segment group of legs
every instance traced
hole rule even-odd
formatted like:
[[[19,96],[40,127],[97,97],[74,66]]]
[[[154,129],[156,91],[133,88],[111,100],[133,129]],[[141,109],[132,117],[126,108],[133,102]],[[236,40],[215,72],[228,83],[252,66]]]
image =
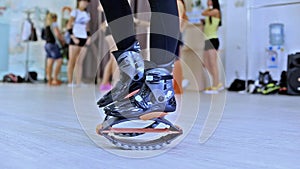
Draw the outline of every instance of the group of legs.
[[[60,85],[61,83],[60,79],[59,81],[59,76],[61,71],[61,67],[63,62],[62,58],[55,59],[48,57],[46,63],[47,61],[46,71],[47,81],[49,85]],[[54,69],[54,74],[52,73],[53,71],[53,67]],[[54,67],[55,64],[55,69]]]
[[[218,58],[217,50],[219,47],[219,40],[217,45],[215,41],[210,43],[206,45],[206,49],[204,50],[203,63],[204,66],[208,72],[210,79],[211,83],[210,87],[206,88],[205,93],[209,93],[216,94],[214,93],[221,90],[224,88],[222,84],[219,79]],[[104,75],[102,82],[100,86],[100,90],[110,90],[112,86],[110,82],[111,76],[117,69],[117,65],[115,60],[112,56],[105,68]],[[183,79],[181,63],[178,57],[173,61],[174,67],[173,71],[174,81],[174,85],[175,93],[182,94],[182,81]],[[154,45],[155,47],[155,43],[158,43],[158,48],[172,52],[177,56],[179,56],[179,44],[175,49],[173,45],[173,50],[165,49],[166,46],[161,45],[161,43],[154,38],[155,36],[152,28],[151,33],[152,36],[150,40],[151,44],[150,47],[150,51],[155,51],[152,49]],[[151,61],[158,63],[160,63],[164,56],[160,54],[161,59],[154,55],[155,52],[151,52]],[[122,29],[127,28],[134,29],[130,21],[129,24],[118,23],[122,25]],[[161,1],[151,2],[149,0],[151,6],[152,12],[155,12],[155,4],[162,3]],[[108,6],[104,3],[101,4],[104,5],[104,8],[109,8],[111,12],[106,12],[105,15],[110,15],[111,13],[115,13],[113,9]],[[127,16],[131,14],[127,11],[126,15],[120,15],[114,14],[115,18],[107,21],[109,22],[114,20],[119,18],[117,16],[121,17],[123,16]],[[128,38],[118,44],[117,45],[119,49],[123,46],[119,44],[129,44]],[[120,37],[125,35],[122,35],[121,31],[116,28],[114,31],[114,37],[116,40],[117,33],[120,33]],[[177,3],[174,1],[163,2],[166,4]],[[151,25],[156,24],[162,24],[160,23],[156,23],[152,22]],[[109,25],[117,27],[115,22],[115,24],[111,24]],[[131,30],[127,31],[134,34]],[[120,2],[120,4],[124,4],[124,2]],[[128,11],[131,9],[127,9]],[[175,11],[175,9],[172,10]],[[174,28],[169,29],[175,29]]]
[[[73,73],[74,69],[76,72],[76,84],[81,84],[83,62],[85,57],[86,47],[82,47],[73,45],[70,45],[69,50],[69,56],[67,73],[68,77],[68,84],[71,86],[73,79]],[[56,86],[61,84],[62,83],[59,79],[60,74],[63,61],[62,57],[56,58],[47,57],[46,70],[47,81],[49,85],[51,85]],[[75,69],[75,65],[76,65],[76,69]]]
[[[60,50],[57,44],[47,43],[45,45],[45,50],[47,55],[46,62],[46,77],[48,85],[55,86],[60,85],[61,83],[60,79],[59,81],[59,76],[61,71],[61,67],[63,62],[62,56],[60,52]],[[53,71],[54,68],[54,73]]]
[[[178,47],[178,41],[180,34],[177,4],[177,0],[148,0],[151,8],[150,35],[150,61],[144,60],[141,54],[141,49],[136,37],[133,19],[130,6],[127,0],[100,0],[102,5],[113,37],[116,43],[117,50],[112,52],[119,68],[120,76],[119,80],[113,88],[101,98],[97,103],[99,107],[104,107],[103,110],[106,115],[104,122],[97,126],[96,131],[118,146],[135,149],[152,149],[167,144],[179,135],[182,134],[182,130],[163,118],[168,112],[175,112],[177,106],[176,103],[175,94],[173,85],[174,79],[172,75]],[[154,140],[136,143],[134,140],[127,144],[126,139],[118,139],[107,134],[113,132],[122,131],[125,137],[134,137],[138,135],[147,133],[149,131],[153,132],[160,123],[169,125],[169,131],[175,132],[175,134],[169,134]],[[145,128],[140,130],[129,128],[125,130],[118,130],[121,128],[111,129],[115,125],[124,122],[137,119],[142,120],[154,120],[155,122]]]
[[[118,66],[116,61],[113,56],[114,55],[110,55],[109,59],[106,64],[104,68],[103,75],[101,81],[100,87],[100,91],[103,92],[111,90],[118,77]],[[174,80],[174,90],[176,94],[182,94],[183,92],[183,88],[188,84],[184,84],[182,83],[187,83],[189,82],[184,82],[183,76],[183,72],[181,62],[179,57],[180,55],[180,51],[181,45],[178,45],[178,47],[176,50],[176,55],[179,56],[175,59],[173,72]],[[104,39],[108,40],[107,41],[109,45],[110,43],[108,42],[112,40],[111,39],[110,37]],[[111,44],[109,47],[110,49],[112,48]]]
[[[100,91],[103,92],[111,90],[114,85],[114,84],[118,78],[118,72],[119,74],[117,62],[116,61],[112,55],[110,55],[109,59],[106,64],[104,68],[103,75],[101,81],[100,87]],[[183,76],[183,71],[180,59],[179,57],[175,59],[173,73],[174,81],[174,88],[175,94],[182,94],[183,92],[183,88],[186,87],[187,80],[184,81]],[[180,50],[180,49],[181,48],[177,49]],[[178,56],[181,54],[177,53],[179,54]]]
[[[224,89],[224,87],[222,83],[220,81],[219,68],[218,53],[217,49],[219,48],[219,40],[217,39],[210,39],[212,40],[207,40],[205,45],[203,61],[204,66],[208,72],[210,83],[211,85],[204,90],[204,93],[211,94],[216,94],[220,91]]]
[[[117,62],[114,57],[111,53],[116,48],[114,42],[113,38],[110,34],[105,36],[105,41],[107,44],[109,51],[108,53],[109,57],[109,58],[106,64],[105,65],[102,78],[101,81],[100,87],[100,91],[108,91],[112,89],[112,87],[116,81],[117,77],[118,79],[118,72],[119,74]],[[107,27],[106,29],[108,29]],[[105,29],[104,31],[106,31]]]
[[[119,67],[120,75],[120,79],[111,91],[106,94],[98,101],[98,105],[102,107],[106,106],[104,110],[113,116],[124,116],[128,117],[137,116],[150,112],[156,111],[167,112],[173,112],[176,108],[173,86],[173,80],[172,73],[176,56],[175,51],[176,51],[179,34],[179,23],[177,5],[176,0],[148,0],[151,8],[150,33],[150,62],[143,60],[141,53],[141,49],[137,40],[134,25],[133,17],[130,6],[127,0],[100,0],[113,37],[119,50],[112,52]],[[133,95],[127,99],[123,99],[129,94]],[[116,102],[113,104],[109,103]]]

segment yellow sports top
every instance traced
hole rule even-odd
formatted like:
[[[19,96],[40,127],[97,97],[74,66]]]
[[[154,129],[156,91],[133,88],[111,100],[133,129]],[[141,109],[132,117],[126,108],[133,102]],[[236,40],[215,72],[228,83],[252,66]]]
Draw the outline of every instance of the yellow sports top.
[[[206,17],[205,22],[204,29],[204,33],[206,37],[205,38],[206,40],[211,39],[218,38],[218,36],[217,31],[219,26],[220,20],[220,18],[212,17],[212,23],[210,23],[209,17]]]

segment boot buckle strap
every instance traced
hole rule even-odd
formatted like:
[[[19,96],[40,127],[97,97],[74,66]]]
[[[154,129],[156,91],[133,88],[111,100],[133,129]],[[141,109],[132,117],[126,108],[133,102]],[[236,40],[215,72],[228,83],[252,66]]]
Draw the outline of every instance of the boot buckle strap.
[[[143,99],[141,95],[137,95],[131,99],[131,102],[138,107],[144,109],[142,110],[147,110],[149,107],[148,103]]]
[[[151,82],[158,82],[162,80],[172,80],[173,78],[173,76],[171,75],[163,75],[163,76],[155,74],[148,74],[150,75],[146,75],[146,81]]]

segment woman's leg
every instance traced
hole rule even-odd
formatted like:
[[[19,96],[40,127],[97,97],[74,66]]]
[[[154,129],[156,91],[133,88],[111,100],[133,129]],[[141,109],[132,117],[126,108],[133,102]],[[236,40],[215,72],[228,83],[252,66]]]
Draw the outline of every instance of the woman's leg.
[[[106,90],[110,90],[111,88],[110,78],[113,74],[112,68],[113,56],[110,56],[110,58],[108,62],[105,67],[102,80],[100,86],[100,90],[104,91]]]
[[[179,23],[177,1],[175,0],[149,0],[152,13],[151,17],[150,54],[150,60],[156,64],[152,65],[147,65],[147,69],[145,73],[146,78],[143,85],[140,90],[127,100],[127,99],[121,101],[107,107],[105,108],[109,112],[118,112],[124,117],[130,117],[128,116],[138,117],[143,114],[153,112],[174,112],[176,109],[176,103],[173,86],[173,78],[171,75],[173,68],[175,57],[176,56],[175,51],[177,47],[177,42],[179,38]]]
[[[212,69],[210,65],[210,57],[211,57],[209,52],[210,51],[206,50],[204,52],[203,62],[204,60],[204,66],[208,73],[209,79],[209,83],[210,81],[209,85],[210,87],[213,86],[213,78]]]
[[[76,74],[76,84],[80,84],[82,80],[83,64],[86,54],[86,49],[87,51],[86,47],[77,47],[79,48],[79,52],[77,56],[77,59],[75,64],[76,66],[75,70]]]
[[[181,48],[179,44],[178,45],[176,51],[177,58],[176,59],[174,65],[173,73],[174,81],[174,90],[176,94],[181,94],[183,93],[182,84],[183,76],[181,62],[179,56],[180,58],[180,50]]]
[[[117,81],[117,79],[121,78],[119,77],[119,73],[120,74],[116,60],[112,57],[111,60],[110,64],[111,63],[112,80],[112,83],[114,86]]]
[[[120,72],[118,70],[118,66],[116,61],[113,55],[111,55],[110,58],[109,62],[110,66],[108,67],[110,67],[109,71],[111,72],[110,75],[112,75],[112,85],[116,85],[115,84],[118,80],[120,78],[119,76]],[[110,35],[109,35],[105,37],[106,41],[108,44],[110,51],[114,51],[117,50],[113,37]]]
[[[50,58],[47,58],[47,64],[46,73],[48,84],[51,84],[52,78],[52,71],[53,67],[54,59]]]
[[[218,86],[220,82],[219,81],[219,77],[218,60],[217,51],[214,49],[210,49],[212,50],[208,50],[209,56],[208,62],[210,69],[211,73],[210,71],[212,78],[213,86],[216,87]]]
[[[176,94],[181,94],[183,93],[182,84],[183,76],[182,72],[182,68],[180,60],[176,60],[174,64],[173,77],[174,75],[174,90]]]
[[[58,78],[59,75],[61,71],[61,67],[63,62],[62,58],[60,58],[55,61],[56,63],[56,65],[54,73],[53,83],[56,84],[60,84],[60,82]]]
[[[121,99],[125,97],[130,93],[138,89],[142,86],[143,82],[144,72],[144,62],[143,58],[140,53],[140,46],[136,39],[132,12],[129,4],[127,0],[100,0],[106,16],[112,35],[117,46],[118,50],[113,52],[114,58],[115,58],[120,69],[120,76],[119,80],[111,91],[106,94],[97,102],[100,107],[106,106],[114,101]]]
[[[125,50],[129,48],[136,40],[136,34],[134,26],[133,18],[132,13],[128,0],[100,0],[102,6],[104,10],[107,21],[113,36],[118,48],[118,50]]]
[[[68,69],[68,83],[71,84],[73,80],[73,74],[77,58],[79,54],[80,50],[80,48],[79,47],[74,45],[70,45],[69,48],[69,54]]]
[[[178,13],[177,2],[176,0],[149,0],[151,8],[152,16],[151,14],[150,41],[150,60],[157,64],[159,68],[160,67],[166,68],[170,71],[172,71],[173,63],[174,65],[175,53],[179,37],[180,36],[179,25]]]
[[[106,85],[110,83],[110,78],[114,72],[113,71],[113,66],[112,68],[113,64],[113,60],[114,60],[112,55],[111,55],[109,60],[105,67],[103,75],[103,79],[102,80],[101,85]]]

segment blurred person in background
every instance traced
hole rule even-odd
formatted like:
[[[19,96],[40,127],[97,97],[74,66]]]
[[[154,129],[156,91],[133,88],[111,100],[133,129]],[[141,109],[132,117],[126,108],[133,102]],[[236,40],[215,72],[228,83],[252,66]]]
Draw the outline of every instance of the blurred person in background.
[[[69,51],[68,72],[68,86],[71,87],[74,85],[72,83],[73,79],[73,75],[74,69],[75,71],[76,81],[76,85],[79,86],[81,85],[82,72],[83,67],[83,63],[85,56],[86,51],[86,47],[85,46],[90,44],[90,40],[89,23],[91,18],[89,13],[87,12],[87,8],[89,4],[90,0],[77,0],[77,8],[71,12],[71,16],[67,25],[68,32],[70,33],[71,40],[69,46]],[[75,65],[76,65],[76,69],[75,69]]]
[[[208,0],[207,3],[208,8],[201,15],[206,16],[204,24],[205,43],[204,54],[204,65],[210,75],[211,80],[212,82],[212,86],[205,89],[203,93],[210,94],[216,94],[220,91],[224,89],[224,87],[222,83],[220,83],[219,77],[218,56],[218,52],[220,41],[219,43],[218,32],[217,34],[218,29],[222,24],[221,12],[220,5],[218,1],[219,0]]]
[[[44,31],[46,43],[45,45],[45,49],[47,56],[47,62],[46,71],[47,81],[49,85],[59,85],[62,83],[61,82],[58,77],[61,71],[62,59],[62,55],[60,51],[60,48],[65,45],[65,42],[61,33],[58,27],[57,20],[57,15],[53,13],[49,13],[46,18],[45,33]],[[56,66],[54,72],[54,76],[52,77],[53,72],[53,68],[54,62]]]

